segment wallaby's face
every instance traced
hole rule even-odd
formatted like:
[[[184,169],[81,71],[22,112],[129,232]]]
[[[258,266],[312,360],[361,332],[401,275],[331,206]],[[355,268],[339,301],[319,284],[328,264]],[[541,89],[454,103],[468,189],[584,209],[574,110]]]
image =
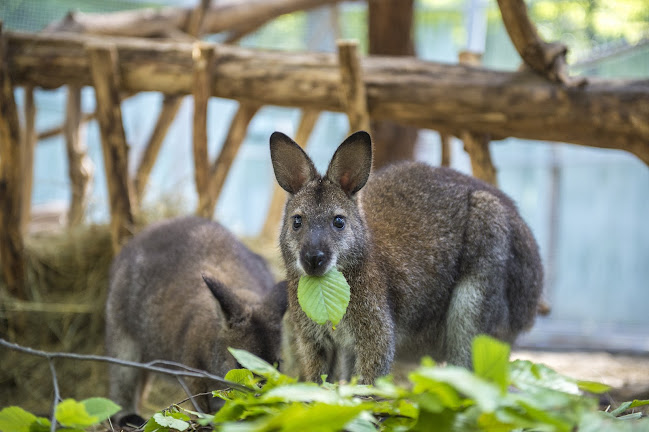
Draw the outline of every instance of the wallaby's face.
[[[219,346],[224,358],[217,353],[214,357],[214,361],[221,373],[225,374],[228,370],[238,367],[236,361],[225,349],[229,347],[245,350],[272,364],[279,364],[281,352],[281,327],[282,319],[287,307],[286,288],[286,282],[278,283],[262,300],[259,304],[253,305],[246,304],[239,299],[223,284],[207,276],[203,276],[208,287],[219,303],[225,319],[224,328],[219,335],[220,341]]]
[[[336,266],[341,271],[361,258],[367,243],[365,226],[358,207],[356,195],[366,182],[371,168],[371,142],[368,133],[359,132],[347,138],[335,153],[325,176],[319,175],[310,159],[298,145],[285,135],[275,131],[270,140],[271,157],[278,184],[290,194],[286,204],[280,242],[283,256],[288,270],[294,274],[320,276]]]

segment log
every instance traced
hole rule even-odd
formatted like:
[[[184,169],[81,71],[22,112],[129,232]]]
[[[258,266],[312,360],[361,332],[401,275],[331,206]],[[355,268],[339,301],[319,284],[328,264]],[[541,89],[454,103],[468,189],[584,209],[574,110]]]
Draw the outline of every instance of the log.
[[[194,47],[194,68],[193,73],[194,77],[193,96],[194,104],[193,127],[193,152],[195,175],[195,185],[198,196],[198,215],[207,218],[211,218],[213,214],[213,206],[210,214],[209,194],[208,187],[209,187],[210,167],[208,154],[207,119],[213,61],[215,56],[214,50],[212,46],[196,43]]]
[[[21,230],[22,192],[21,147],[19,118],[14,96],[14,89],[8,68],[6,40],[6,35],[2,29],[2,25],[0,21],[0,228],[0,264],[5,285],[9,294],[19,299],[27,299],[25,280],[24,244]]]
[[[261,237],[276,244],[277,237],[280,224],[286,199],[286,192],[274,181],[273,193],[267,214],[266,220],[262,229]],[[320,114],[320,111],[311,109],[302,111],[301,117],[294,139],[296,143],[305,148],[309,138]]]
[[[33,183],[34,154],[37,138],[35,129],[36,109],[34,99],[34,89],[31,85],[24,88],[25,95],[24,112],[25,123],[22,136],[22,168],[23,172],[21,223],[21,232],[23,235],[27,233],[30,219],[31,219],[31,203]]]
[[[64,127],[66,146],[68,161],[68,172],[71,188],[71,198],[67,218],[67,223],[70,228],[78,225],[83,222],[88,201],[88,197],[93,170],[93,166],[92,162],[88,156],[86,147],[82,137],[81,90],[81,88],[76,86],[68,86],[68,93],[66,107],[66,117]]]
[[[489,70],[479,67],[435,63],[412,58],[368,57],[361,60],[370,115],[371,119],[391,119],[400,123],[452,134],[467,130],[492,136],[565,142],[597,147],[630,151],[649,165],[649,80],[616,80],[591,78],[582,87],[567,87],[547,80],[529,71],[507,72]],[[336,55],[324,53],[287,53],[217,45],[211,96],[265,105],[276,105],[344,112],[339,96],[340,75]],[[73,82],[78,85],[91,85],[92,81],[83,45],[97,39],[91,36],[65,35],[49,36],[18,33],[7,33],[9,73],[17,85],[32,85],[50,88]],[[192,44],[120,39],[112,39],[119,53],[123,92],[158,91],[167,94],[189,94],[192,90]]]
[[[101,133],[103,157],[109,196],[111,219],[110,224],[113,250],[117,254],[122,244],[133,234],[134,220],[132,212],[128,170],[128,148],[123,127],[119,93],[120,83],[120,77],[117,66],[118,55],[114,45],[110,44],[94,43],[87,45],[87,50],[97,104],[97,115]]]
[[[337,42],[338,54],[341,76],[341,91],[340,91],[342,102],[345,107],[345,111],[349,119],[350,133],[361,130],[370,131],[370,119],[367,106],[367,100],[358,51],[358,42],[341,40]]]
[[[250,122],[260,107],[260,105],[242,103],[236,112],[225,140],[217,158],[211,168],[208,189],[207,200],[197,210],[197,215],[209,215],[207,217],[212,217],[215,207],[228,174],[235,157],[246,135],[247,129]]]
[[[63,20],[53,23],[45,29],[49,32],[72,32],[101,35],[127,36],[134,37],[151,37],[165,35],[172,29],[180,31],[187,30],[194,8],[190,7],[182,8],[175,8],[171,7],[157,10],[147,9],[109,13],[88,13],[70,12]],[[235,33],[241,33],[250,30],[251,23],[265,22],[284,14],[337,3],[342,0],[219,0],[205,12],[201,29],[204,34],[218,33],[224,31],[231,31]]]

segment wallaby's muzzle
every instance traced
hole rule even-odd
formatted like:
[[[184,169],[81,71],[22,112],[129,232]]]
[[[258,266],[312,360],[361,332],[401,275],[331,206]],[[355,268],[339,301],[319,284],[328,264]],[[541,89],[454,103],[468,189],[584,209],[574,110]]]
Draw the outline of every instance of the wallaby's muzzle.
[[[314,276],[321,276],[329,269],[330,255],[319,248],[306,246],[308,247],[303,247],[300,253],[300,262],[303,269],[307,275]]]

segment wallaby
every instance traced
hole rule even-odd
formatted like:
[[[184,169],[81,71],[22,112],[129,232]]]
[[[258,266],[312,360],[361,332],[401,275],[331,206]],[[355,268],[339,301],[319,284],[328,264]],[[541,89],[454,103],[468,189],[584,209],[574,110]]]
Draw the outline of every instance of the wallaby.
[[[389,373],[394,360],[413,361],[427,354],[439,361],[470,367],[472,338],[484,332],[512,344],[518,334],[533,324],[542,288],[542,267],[536,242],[511,200],[495,187],[447,168],[435,168],[419,162],[399,162],[371,174],[372,144],[368,133],[361,131],[348,137],[337,149],[324,176],[319,175],[307,154],[286,135],[275,131],[270,138],[271,159],[278,184],[288,193],[280,236],[280,246],[287,273],[289,310],[287,318],[291,321],[302,378],[314,381],[336,372],[342,356],[346,356],[351,373],[365,383],[371,383],[378,377]],[[301,309],[297,297],[298,280],[304,275],[321,276],[334,267],[343,273],[350,286],[351,295],[348,309],[335,330],[311,321]]]
[[[156,360],[168,360],[203,370],[222,377],[238,365],[226,348],[231,347],[244,349],[271,363],[279,362],[281,338],[281,321],[287,306],[285,283],[274,286],[274,279],[262,258],[249,250],[221,225],[216,222],[196,217],[183,217],[155,224],[145,229],[126,244],[112,263],[106,310],[106,350],[108,355],[132,361],[145,362]],[[123,414],[135,413],[146,375],[139,369],[110,365],[110,398],[122,406]],[[207,392],[218,387],[217,383],[200,379],[187,379],[187,385],[192,394]],[[204,411],[214,411],[221,401],[217,398],[203,396],[196,399]]]

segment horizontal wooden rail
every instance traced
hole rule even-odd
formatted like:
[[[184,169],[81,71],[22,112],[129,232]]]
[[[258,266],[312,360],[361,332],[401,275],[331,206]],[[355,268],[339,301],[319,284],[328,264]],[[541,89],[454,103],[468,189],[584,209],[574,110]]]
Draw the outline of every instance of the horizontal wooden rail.
[[[510,137],[567,142],[597,147],[627,150],[649,163],[649,80],[606,80],[590,78],[584,86],[569,87],[548,81],[532,72],[500,72],[473,66],[432,63],[413,58],[368,57],[361,59],[369,114],[372,119],[389,119],[406,124],[457,135],[465,130],[498,138]],[[215,52],[211,92],[214,96],[263,105],[276,105],[344,112],[346,107],[340,97],[341,78],[337,55],[321,53],[293,53],[257,50],[214,44]],[[96,36],[7,33],[9,72],[15,84],[55,88],[66,84],[93,85],[85,45],[98,40]],[[118,53],[122,92],[156,91],[168,94],[192,94],[192,44],[103,37],[100,41],[113,43]]]

